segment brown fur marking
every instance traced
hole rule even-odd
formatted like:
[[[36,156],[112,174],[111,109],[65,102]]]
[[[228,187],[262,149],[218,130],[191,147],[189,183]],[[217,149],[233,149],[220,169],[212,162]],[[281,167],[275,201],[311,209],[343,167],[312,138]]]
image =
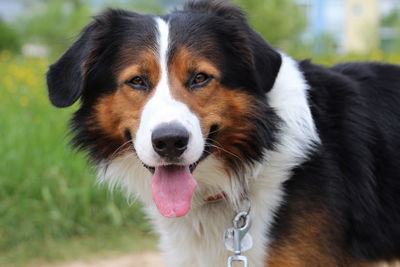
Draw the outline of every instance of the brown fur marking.
[[[265,267],[340,267],[350,266],[353,267],[369,267],[376,266],[376,264],[367,264],[356,260],[347,253],[339,243],[344,242],[341,238],[330,231],[335,226],[329,221],[330,215],[326,212],[322,210],[315,210],[313,211],[300,211],[292,215],[292,219],[287,227],[290,231],[286,235],[279,238],[272,243],[266,263]],[[302,205],[295,205],[299,208],[307,208]]]

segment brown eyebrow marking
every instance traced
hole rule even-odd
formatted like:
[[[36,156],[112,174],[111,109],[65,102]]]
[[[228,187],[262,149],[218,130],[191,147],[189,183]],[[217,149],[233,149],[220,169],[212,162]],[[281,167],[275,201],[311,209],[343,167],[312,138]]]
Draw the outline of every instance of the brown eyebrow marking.
[[[126,81],[138,75],[144,75],[148,76],[149,80],[151,81],[152,85],[156,85],[160,78],[160,68],[158,60],[156,54],[152,50],[148,50],[144,52],[138,57],[134,58],[128,54],[129,55],[124,56],[125,65],[126,67],[121,67],[117,68],[117,72],[119,69],[118,80],[118,84],[121,85]],[[129,58],[133,58],[130,61]]]
[[[174,50],[176,51],[173,57],[171,58],[169,68],[170,75],[174,75],[178,80],[183,81],[188,78],[188,73],[199,72],[204,72],[218,79],[220,78],[220,71],[211,63],[206,59],[198,55],[191,53],[188,49],[184,47],[179,47],[181,48]]]

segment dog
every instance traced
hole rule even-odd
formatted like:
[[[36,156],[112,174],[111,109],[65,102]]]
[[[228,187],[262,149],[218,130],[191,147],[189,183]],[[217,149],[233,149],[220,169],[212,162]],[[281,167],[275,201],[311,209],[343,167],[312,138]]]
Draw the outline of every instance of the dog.
[[[51,103],[57,107],[69,107],[80,98],[80,105],[71,120],[74,147],[86,152],[97,168],[100,181],[107,182],[111,188],[118,187],[130,197],[140,198],[160,237],[160,247],[169,266],[189,267],[226,266],[230,256],[244,256],[251,267],[318,266],[373,266],[382,262],[393,262],[400,257],[400,66],[381,63],[349,63],[328,67],[316,65],[309,60],[297,61],[272,47],[249,26],[244,11],[227,1],[201,1],[187,2],[183,7],[163,16],[146,15],[120,10],[107,10],[83,29],[77,41],[48,69],[47,82]],[[224,235],[227,228],[243,228],[243,220],[249,225],[247,245],[236,246],[238,254],[230,251],[223,244],[233,236]],[[232,220],[244,212],[234,226]]]

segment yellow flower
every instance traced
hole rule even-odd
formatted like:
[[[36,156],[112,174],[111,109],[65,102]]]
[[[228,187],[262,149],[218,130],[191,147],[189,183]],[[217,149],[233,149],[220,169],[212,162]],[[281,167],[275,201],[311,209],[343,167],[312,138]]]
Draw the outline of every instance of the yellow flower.
[[[26,96],[21,96],[19,100],[20,105],[24,107],[26,107],[29,103],[29,98]]]

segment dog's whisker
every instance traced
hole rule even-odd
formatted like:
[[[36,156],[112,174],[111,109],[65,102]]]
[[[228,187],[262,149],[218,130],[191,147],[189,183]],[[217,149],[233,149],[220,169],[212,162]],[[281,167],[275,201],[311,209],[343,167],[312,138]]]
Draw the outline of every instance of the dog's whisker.
[[[217,147],[222,150],[223,150],[222,145],[222,144],[215,140],[214,139],[206,138],[206,145]],[[208,141],[210,142],[207,142]],[[213,143],[210,143],[211,142]]]
[[[239,160],[243,162],[243,159],[234,153],[227,150],[219,146],[213,144],[207,143],[206,145],[210,146],[222,151],[235,157]]]
[[[124,152],[128,149],[130,148],[128,147],[123,149],[126,149],[124,150],[120,150],[124,148],[123,147],[129,143],[132,143],[133,144],[132,140],[129,140],[127,141],[121,145],[111,154],[110,158],[113,159],[118,152]]]
[[[222,144],[215,140],[213,139],[207,138],[205,139],[207,143],[207,141],[215,143],[220,146],[222,146]]]
[[[209,135],[214,134],[218,132],[222,129],[222,127],[217,129],[213,131],[211,131],[210,130]]]

